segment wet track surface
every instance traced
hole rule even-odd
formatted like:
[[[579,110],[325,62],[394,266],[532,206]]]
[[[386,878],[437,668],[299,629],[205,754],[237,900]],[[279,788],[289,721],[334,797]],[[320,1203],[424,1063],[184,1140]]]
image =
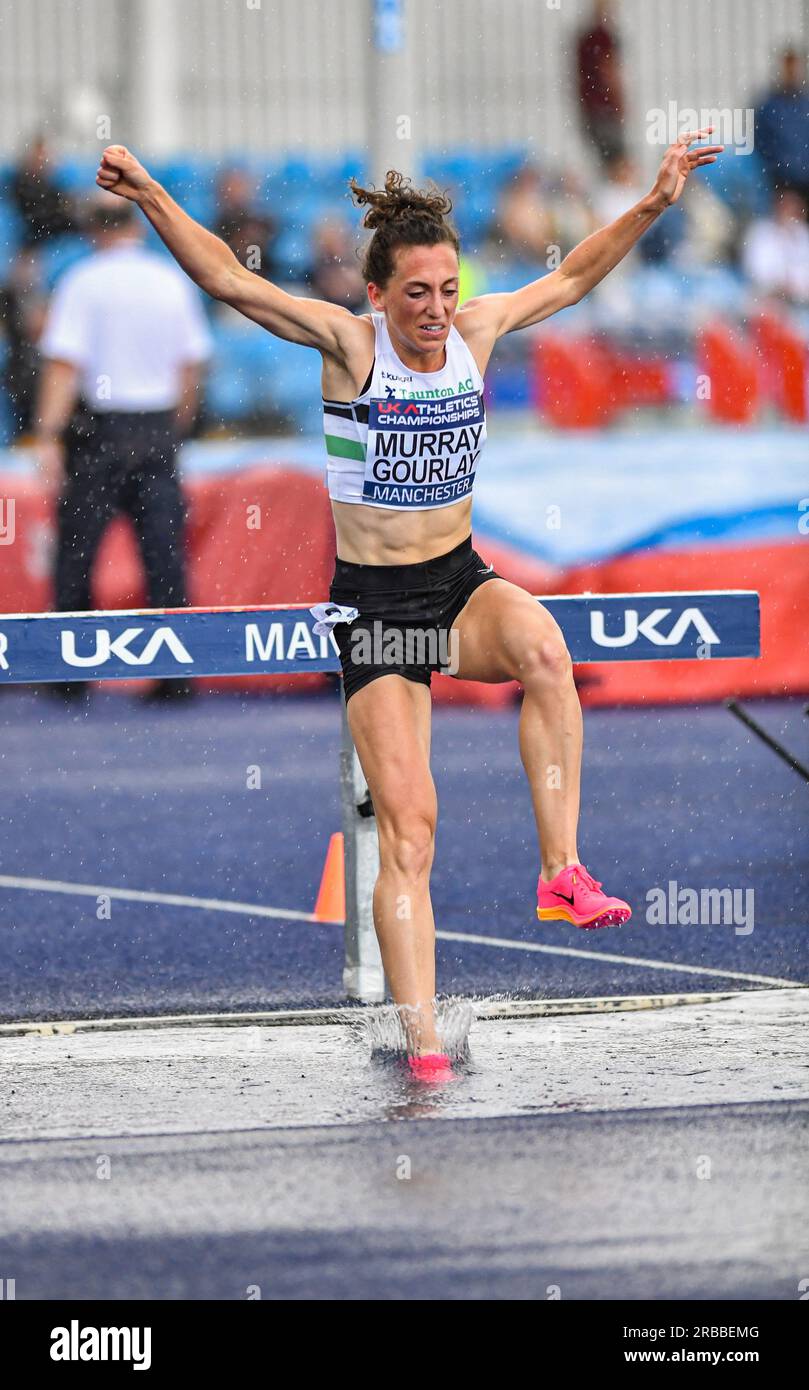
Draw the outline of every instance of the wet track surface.
[[[806,785],[721,707],[586,712],[580,853],[593,874],[634,906],[633,920],[623,928],[590,933],[559,923],[539,925],[534,914],[538,856],[529,793],[517,752],[518,713],[439,708],[434,714],[433,760],[440,819],[432,884],[438,930],[500,939],[508,946],[441,939],[437,948],[440,992],[554,997],[753,987],[734,973],[801,982],[809,979],[805,882],[809,850],[809,798]],[[2,875],[312,911],[330,833],[340,828],[338,777],[339,708],[335,694],[313,699],[206,697],[182,708],[142,709],[131,696],[101,692],[83,714],[27,692],[6,691],[0,699]],[[109,921],[99,917],[95,897],[0,886],[1,1019],[262,1009],[337,1002],[342,997],[340,927],[220,912],[204,908],[112,900]],[[673,881],[680,887],[754,889],[754,922],[654,925],[645,920],[648,893]],[[809,724],[800,701],[751,704],[756,716],[805,761],[809,747]],[[525,951],[521,942],[586,952],[585,957]],[[248,771],[259,767],[262,787],[247,789]],[[718,974],[677,970],[682,964]]]
[[[265,1299],[547,1299],[556,1295],[566,1299],[794,1299],[807,1266],[804,1160],[808,1106],[773,1106],[472,1121],[445,1126],[423,1121],[357,1127],[137,1140],[126,1145],[55,1141],[15,1147],[12,1173],[2,1149],[3,1182],[27,1235],[0,1239],[0,1259],[16,1272],[17,1298],[245,1299],[256,1285]],[[95,1177],[100,1153],[111,1153],[113,1178],[104,1184]],[[710,1180],[695,1177],[697,1159],[708,1154],[713,1165]],[[411,1179],[397,1179],[403,1155],[411,1160]]]
[[[1,1261],[15,1272],[18,1298],[244,1299],[258,1286],[263,1298],[794,1299],[809,1257],[803,1172],[809,1081],[804,1045],[809,990],[786,990],[637,1013],[515,1021],[477,1021],[468,1061],[440,1088],[416,1083],[394,1062],[376,1060],[347,1026],[193,1027],[5,1039],[3,1047],[6,1100],[0,1158]]]
[[[147,1018],[342,1004],[340,927],[255,915],[250,905],[311,911],[330,834],[339,827],[337,700],[200,699],[188,707],[147,711],[125,695],[97,694],[86,716],[25,691],[0,699],[3,857],[0,866],[0,1015],[5,1020],[130,1018],[123,1030],[15,1036],[9,1023],[0,1042],[0,1265],[14,1274],[17,1299],[326,1299],[795,1299],[809,1264],[804,1166],[809,1079],[804,1046],[809,973],[805,902],[807,787],[722,709],[587,712],[581,852],[591,870],[636,909],[630,926],[597,934],[535,921],[537,856],[530,802],[517,754],[517,713],[439,710],[434,718],[433,761],[441,818],[433,885],[441,994],[562,1000],[716,992],[714,1001],[630,1012],[477,1020],[468,1055],[446,1088],[418,1086],[397,1062],[374,1056],[361,1025],[153,1026]],[[646,893],[675,879],[680,887],[754,889],[753,923],[653,925],[645,920]],[[798,702],[753,705],[756,716],[805,760],[808,723]],[[187,904],[117,900],[99,916],[95,888],[180,895]],[[192,904],[202,898],[249,905],[234,912]],[[258,766],[262,788],[247,790],[248,770]]]

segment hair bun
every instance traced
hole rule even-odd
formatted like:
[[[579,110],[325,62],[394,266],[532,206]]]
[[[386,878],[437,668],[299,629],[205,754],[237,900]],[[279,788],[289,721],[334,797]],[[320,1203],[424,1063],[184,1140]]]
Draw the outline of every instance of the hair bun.
[[[349,184],[352,197],[356,204],[368,206],[361,225],[373,233],[363,255],[362,271],[366,284],[385,288],[396,271],[396,253],[406,247],[429,247],[446,244],[460,257],[460,243],[457,231],[447,217],[453,205],[450,198],[434,185],[426,190],[415,189],[408,179],[396,170],[388,170],[383,188],[363,188],[352,178]]]
[[[352,178],[349,184],[354,202],[359,206],[368,205],[369,209],[363,219],[363,227],[373,230],[406,219],[411,213],[421,217],[427,216],[439,222],[452,210],[452,203],[449,197],[438,189],[423,191],[414,188],[409,179],[396,170],[389,170],[386,175],[384,189],[363,188]]]

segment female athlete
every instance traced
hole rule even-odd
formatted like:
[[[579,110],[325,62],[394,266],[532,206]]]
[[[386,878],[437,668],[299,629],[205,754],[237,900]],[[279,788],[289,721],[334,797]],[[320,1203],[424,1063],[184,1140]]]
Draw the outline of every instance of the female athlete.
[[[105,149],[96,178],[99,186],[136,202],[186,273],[203,289],[278,336],[320,351],[328,482],[336,532],[335,572],[324,616],[340,649],[349,725],[373,802],[379,838],[380,870],[374,893],[374,919],[386,975],[405,1027],[410,1064],[416,1073],[447,1065],[435,1021],[435,929],[429,889],[437,815],[436,793],[430,769],[431,671],[483,682],[519,681],[524,693],[519,725],[519,749],[531,792],[540,846],[537,916],[590,929],[620,923],[632,915],[626,902],[606,895],[579,859],[577,840],[583,717],[562,632],[548,611],[525,590],[497,575],[471,545],[472,487],[486,432],[482,382],[494,345],[502,335],[528,327],[577,302],[615,267],[661,213],[677,201],[693,169],[714,162],[723,145],[691,146],[714,127],[685,134],[667,149],[651,192],[615,221],[584,239],[551,273],[512,292],[484,294],[459,307],[459,240],[447,217],[452,204],[438,191],[419,192],[393,170],[380,191],[350,184],[356,204],[369,206],[362,225],[374,231],[363,262],[371,313],[356,315],[335,304],[292,295],[243,267],[224,242],[188,216],[125,147]]]

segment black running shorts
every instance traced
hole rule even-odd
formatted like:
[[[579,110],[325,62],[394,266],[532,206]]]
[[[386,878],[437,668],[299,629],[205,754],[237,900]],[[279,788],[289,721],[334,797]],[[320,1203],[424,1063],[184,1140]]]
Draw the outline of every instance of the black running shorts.
[[[340,652],[346,702],[358,690],[380,676],[393,673],[429,687],[433,670],[453,674],[457,671],[457,635],[451,635],[451,626],[473,592],[488,580],[501,577],[472,548],[471,535],[450,552],[416,564],[383,566],[349,563],[336,558],[334,576],[329,593],[331,603],[359,609],[359,616],[351,622],[338,622],[332,630]]]

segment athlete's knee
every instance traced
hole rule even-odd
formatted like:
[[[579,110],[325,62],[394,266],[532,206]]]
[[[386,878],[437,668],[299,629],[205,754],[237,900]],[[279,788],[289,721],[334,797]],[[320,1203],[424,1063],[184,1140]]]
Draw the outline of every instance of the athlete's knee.
[[[426,802],[422,807],[410,807],[389,818],[378,826],[379,836],[380,862],[383,869],[388,868],[413,880],[428,875],[434,857],[435,843],[436,817],[431,806]]]
[[[542,633],[527,639],[519,658],[519,670],[515,677],[524,684],[558,685],[566,683],[572,676],[572,660],[560,630]]]

